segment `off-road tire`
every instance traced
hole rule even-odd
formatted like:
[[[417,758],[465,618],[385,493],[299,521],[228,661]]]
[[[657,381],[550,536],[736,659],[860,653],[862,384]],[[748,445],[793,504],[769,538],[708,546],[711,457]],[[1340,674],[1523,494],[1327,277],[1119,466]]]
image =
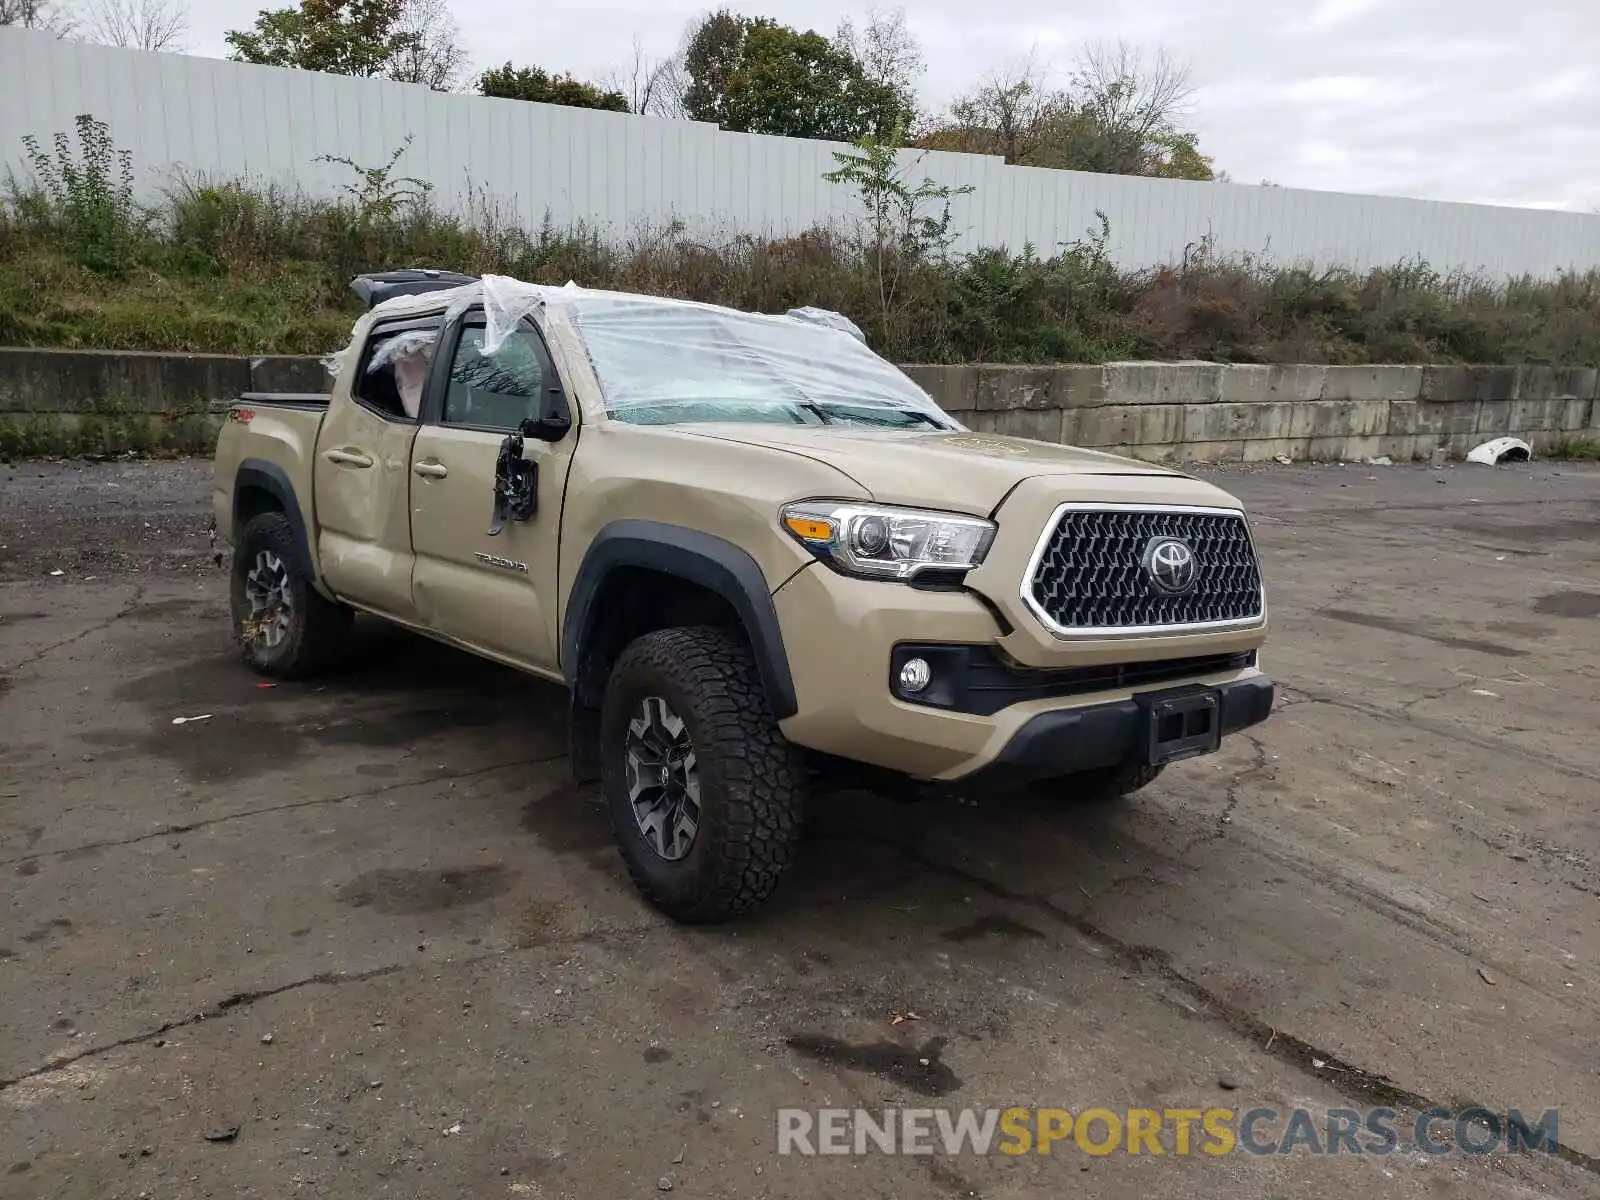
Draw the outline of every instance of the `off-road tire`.
[[[1104,804],[1124,798],[1154,782],[1165,771],[1165,765],[1151,766],[1136,764],[1126,764],[1118,766],[1102,768],[1034,782],[1029,789],[1036,795],[1060,799],[1077,804]]]
[[[640,637],[625,648],[611,671],[603,699],[600,725],[602,786],[612,827],[632,880],[651,903],[678,922],[697,924],[721,921],[758,907],[772,895],[792,863],[802,824],[805,790],[801,756],[780,734],[749,645],[721,629],[697,626],[660,630]],[[699,826],[686,854],[674,862],[661,857],[642,834],[629,797],[626,761],[628,730],[636,705],[648,695],[662,697],[684,723],[696,757],[700,795]]]
[[[243,660],[254,672],[274,678],[293,679],[310,675],[333,665],[346,643],[354,616],[350,609],[327,599],[315,590],[301,563],[301,555],[289,520],[281,511],[257,514],[246,523],[236,539],[232,564],[230,594],[233,629]],[[283,563],[290,602],[289,628],[277,646],[269,645],[250,620],[251,607],[246,590],[247,576],[264,551]]]

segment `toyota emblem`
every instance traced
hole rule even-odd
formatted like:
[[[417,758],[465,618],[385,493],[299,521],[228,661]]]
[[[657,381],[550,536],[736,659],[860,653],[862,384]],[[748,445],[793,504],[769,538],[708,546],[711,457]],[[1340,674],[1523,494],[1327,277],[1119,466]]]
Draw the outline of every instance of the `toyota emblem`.
[[[1186,541],[1171,537],[1154,537],[1147,543],[1142,559],[1142,565],[1151,583],[1157,590],[1169,594],[1182,594],[1193,588],[1198,576],[1198,566],[1192,549]]]

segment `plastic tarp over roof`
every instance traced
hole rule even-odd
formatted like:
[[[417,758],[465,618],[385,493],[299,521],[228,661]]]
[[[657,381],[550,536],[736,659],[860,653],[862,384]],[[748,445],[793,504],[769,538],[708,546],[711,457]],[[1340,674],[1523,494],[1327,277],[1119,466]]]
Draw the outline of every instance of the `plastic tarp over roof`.
[[[773,420],[797,423],[843,423],[950,429],[962,428],[901,371],[868,349],[859,329],[842,315],[815,308],[796,309],[785,315],[754,314],[696,302],[562,286],[538,285],[492,274],[476,282],[433,295],[448,302],[446,322],[480,303],[486,315],[483,353],[492,356],[523,319],[542,309],[547,320],[571,321],[601,387],[606,411],[616,418],[643,423],[666,423],[681,420]],[[377,305],[374,314],[414,307],[414,300],[403,298]]]

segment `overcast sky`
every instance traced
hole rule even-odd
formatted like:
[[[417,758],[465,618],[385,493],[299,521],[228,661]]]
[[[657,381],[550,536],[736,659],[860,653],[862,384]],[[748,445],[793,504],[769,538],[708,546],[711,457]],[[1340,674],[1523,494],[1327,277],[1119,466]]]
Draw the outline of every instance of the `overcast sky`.
[[[1085,41],[1119,38],[1148,49],[1163,48],[1191,65],[1196,91],[1191,119],[1203,149],[1234,181],[1591,211],[1600,207],[1600,10],[1597,0],[1197,0],[981,0],[906,0],[904,8],[929,64],[921,86],[924,104],[940,108],[992,65],[1036,50],[1064,73]],[[508,60],[592,78],[630,58],[635,34],[650,54],[670,54],[691,17],[717,4],[709,0],[451,0],[475,68]],[[192,0],[189,50],[224,56],[224,32],[251,24],[260,0]],[[831,35],[842,15],[860,9],[831,0],[749,0],[729,7]]]

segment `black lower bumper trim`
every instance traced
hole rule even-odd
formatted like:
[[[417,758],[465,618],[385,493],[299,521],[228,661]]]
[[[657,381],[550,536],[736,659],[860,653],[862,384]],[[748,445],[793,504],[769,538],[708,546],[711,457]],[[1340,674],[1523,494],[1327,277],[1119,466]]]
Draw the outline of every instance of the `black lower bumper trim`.
[[[956,781],[964,790],[977,786],[1011,786],[1140,760],[1148,727],[1148,708],[1138,698],[1040,714],[1023,725],[993,762]],[[1275,695],[1274,684],[1263,675],[1218,687],[1222,736],[1230,734],[1267,720]]]

